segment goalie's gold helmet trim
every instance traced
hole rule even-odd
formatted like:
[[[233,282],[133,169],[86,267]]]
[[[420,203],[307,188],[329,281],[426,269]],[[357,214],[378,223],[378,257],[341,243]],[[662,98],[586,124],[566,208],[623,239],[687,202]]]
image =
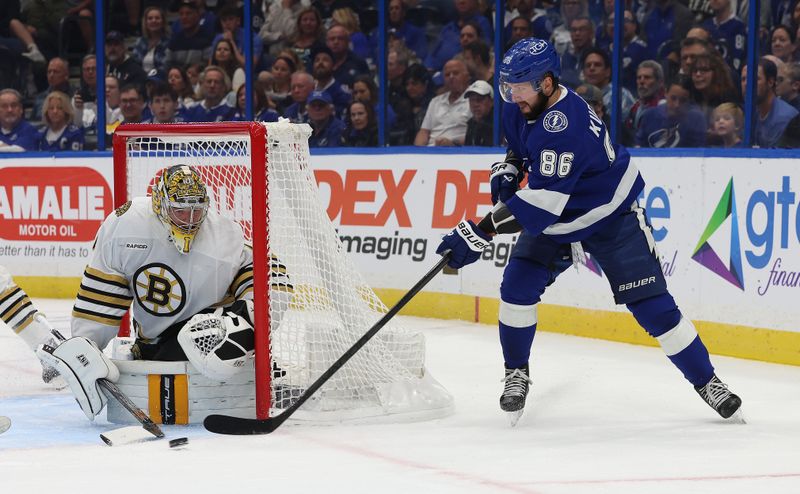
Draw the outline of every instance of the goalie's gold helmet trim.
[[[169,233],[171,240],[180,253],[188,253],[201,225],[205,218],[209,207],[209,200],[205,184],[196,169],[187,165],[176,165],[161,170],[155,180],[151,194],[153,211]]]

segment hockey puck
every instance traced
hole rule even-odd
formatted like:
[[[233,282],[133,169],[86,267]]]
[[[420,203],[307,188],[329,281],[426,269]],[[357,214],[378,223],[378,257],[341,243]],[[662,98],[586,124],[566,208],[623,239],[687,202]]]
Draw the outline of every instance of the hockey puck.
[[[0,434],[1,434],[7,431],[11,426],[11,421],[8,417],[2,416],[0,416]]]
[[[186,437],[181,437],[183,438],[178,438],[170,440],[169,441],[169,447],[172,448],[176,448],[184,446],[188,444],[188,438]]]

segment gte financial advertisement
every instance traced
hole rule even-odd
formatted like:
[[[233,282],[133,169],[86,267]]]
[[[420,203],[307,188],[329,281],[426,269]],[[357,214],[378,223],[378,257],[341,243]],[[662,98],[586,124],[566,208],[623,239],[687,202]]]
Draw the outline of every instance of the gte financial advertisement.
[[[634,157],[647,183],[639,201],[648,211],[662,267],[679,306],[694,319],[797,332],[800,307],[796,302],[800,287],[800,199],[796,192],[800,177],[790,159],[672,157]],[[463,218],[480,219],[492,208],[487,174],[492,162],[503,158],[498,154],[401,154],[397,155],[328,155],[311,157],[322,208],[326,209],[347,253],[372,287],[408,289],[436,262],[439,239]],[[0,262],[18,276],[80,277],[89,254],[96,229],[112,208],[112,166],[110,157],[57,159],[43,158],[0,159]],[[426,290],[497,298],[499,283],[518,235],[497,236],[479,261],[455,274],[439,274]],[[546,293],[542,302],[593,309],[617,310],[601,266],[589,254],[585,263],[565,271]]]

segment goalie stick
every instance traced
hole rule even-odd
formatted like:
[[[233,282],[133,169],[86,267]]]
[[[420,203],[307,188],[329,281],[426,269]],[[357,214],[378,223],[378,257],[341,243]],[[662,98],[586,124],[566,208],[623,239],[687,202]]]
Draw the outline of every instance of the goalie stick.
[[[269,434],[275,430],[289,418],[352,357],[371,339],[432,279],[442,270],[450,258],[450,253],[446,252],[433,268],[427,273],[385,314],[315,381],[304,392],[293,404],[282,413],[276,416],[263,419],[253,419],[214,414],[207,416],[204,421],[204,427],[209,431],[220,434],[243,435]]]

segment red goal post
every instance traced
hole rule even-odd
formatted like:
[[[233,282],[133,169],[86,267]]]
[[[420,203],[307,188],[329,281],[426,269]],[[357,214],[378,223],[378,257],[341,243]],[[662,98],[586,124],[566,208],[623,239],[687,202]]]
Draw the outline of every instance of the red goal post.
[[[311,130],[307,124],[244,122],[187,124],[120,124],[113,137],[114,199],[117,207],[134,197],[147,194],[156,171],[178,163],[196,166],[209,190],[211,209],[238,221],[253,249],[254,271],[256,418],[263,419],[277,414],[286,408],[388,310],[361,276],[345,250],[320,198],[311,166],[308,142]],[[388,324],[293,415],[293,419],[315,422],[344,421],[370,422],[424,419],[449,414],[453,407],[452,396],[424,369],[424,337],[393,322]],[[270,264],[285,270],[290,286],[278,286],[270,281]],[[273,365],[282,370],[273,376]]]

